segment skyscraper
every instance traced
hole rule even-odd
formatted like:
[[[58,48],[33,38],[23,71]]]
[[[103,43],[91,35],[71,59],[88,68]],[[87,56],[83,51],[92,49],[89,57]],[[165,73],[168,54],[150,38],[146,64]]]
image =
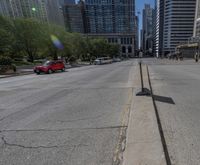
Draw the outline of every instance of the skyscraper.
[[[196,11],[195,16],[194,31],[193,36],[196,37],[200,37],[200,4],[199,0],[196,0]]]
[[[196,0],[157,0],[156,7],[156,41],[155,39],[156,45],[156,55],[158,56],[162,56],[166,55],[175,51],[176,46],[177,46],[184,43],[188,41],[189,38],[193,36],[194,23],[195,13],[196,4]]]
[[[153,11],[153,20],[152,21],[153,27],[152,31],[153,29],[153,48],[152,52],[153,56],[156,56],[156,8],[154,8]]]
[[[59,25],[64,26],[64,17],[61,9],[62,9],[60,4],[59,1],[60,0],[0,0],[0,14],[2,14],[2,15],[14,18],[20,17],[27,18],[34,18],[42,22],[46,22],[55,24]]]
[[[142,28],[143,32],[143,41],[142,45],[144,53],[152,53],[153,45],[153,23],[152,25],[153,21],[153,8],[151,8],[150,4],[145,4],[145,8],[143,10],[143,24]]]
[[[137,15],[135,18],[135,49],[138,50],[139,48],[139,18]]]
[[[63,8],[64,10],[65,25],[68,31],[73,32],[84,33],[85,31],[84,27],[83,10],[83,4],[81,3],[77,4],[65,4]]]
[[[164,18],[164,24],[163,49],[164,55],[165,55],[171,52],[174,52],[176,47],[180,44],[187,42],[189,38],[193,36],[193,31],[195,12],[196,4],[196,0],[167,0],[165,1]]]
[[[60,0],[45,0],[45,4],[44,4],[46,9],[48,21],[49,23],[59,25],[64,27],[65,26],[64,23],[64,16],[63,9],[59,1]]]
[[[135,0],[101,0],[85,0],[85,14],[87,23],[86,30],[88,34],[88,35],[97,36],[101,36],[108,39],[109,42],[113,43],[117,43],[121,45],[121,55],[126,56],[133,56],[134,54],[135,46],[134,48],[135,42],[135,7]]]
[[[155,36],[155,53],[156,57],[162,56],[163,46],[163,35],[164,21],[165,17],[164,16],[164,8],[165,0],[156,0],[155,9],[156,20],[155,23],[156,21],[156,26],[155,31],[156,29]]]
[[[21,6],[21,1],[19,0],[11,1],[5,0],[1,0],[0,3],[0,14],[4,16],[13,17],[11,18],[23,17],[23,14]]]
[[[63,6],[64,5],[75,4],[75,0],[59,0],[60,5]]]

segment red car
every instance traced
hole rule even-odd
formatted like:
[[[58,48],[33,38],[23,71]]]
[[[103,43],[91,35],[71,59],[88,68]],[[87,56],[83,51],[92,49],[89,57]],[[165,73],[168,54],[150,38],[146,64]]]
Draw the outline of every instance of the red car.
[[[65,67],[64,62],[60,60],[61,61],[47,61],[42,65],[34,67],[34,72],[37,74],[43,73],[47,73],[49,74],[58,70],[65,71]]]

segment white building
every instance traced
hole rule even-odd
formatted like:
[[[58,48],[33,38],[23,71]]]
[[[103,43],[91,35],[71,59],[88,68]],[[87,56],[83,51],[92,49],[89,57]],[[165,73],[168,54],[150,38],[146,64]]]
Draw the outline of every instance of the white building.
[[[200,37],[200,0],[196,0],[196,12],[195,17],[194,30],[193,37]]]
[[[163,46],[163,36],[164,20],[164,8],[165,0],[156,0],[155,7],[155,23],[156,25],[154,35],[155,35],[154,38],[155,46],[154,44],[155,51],[154,49],[156,57],[158,57],[162,56]]]
[[[163,43],[163,52],[165,55],[171,52],[175,52],[175,47],[179,45],[187,42],[189,38],[193,36],[194,19],[195,17],[196,0],[165,0],[164,16]]]

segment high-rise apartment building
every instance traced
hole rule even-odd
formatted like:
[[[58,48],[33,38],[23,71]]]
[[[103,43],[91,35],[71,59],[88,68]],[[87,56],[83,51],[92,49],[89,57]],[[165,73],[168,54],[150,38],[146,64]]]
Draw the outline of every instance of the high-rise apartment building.
[[[109,42],[113,43],[117,43],[121,45],[121,55],[126,56],[132,56],[134,55],[135,45],[136,40],[135,39],[135,0],[101,0],[85,0],[85,16],[87,22],[86,25],[86,31],[88,35],[95,36],[101,36],[108,39]]]
[[[165,0],[164,19],[164,27],[163,46],[163,50],[164,54],[167,54],[171,52],[174,52],[176,47],[177,46],[184,43],[188,41],[189,38],[193,36],[193,30],[195,14],[196,2],[196,0]]]
[[[59,0],[60,5],[63,6],[64,5],[75,4],[75,0]]]
[[[153,27],[152,31],[153,29],[153,46],[152,55],[155,56],[156,56],[156,8],[154,8],[153,11],[153,20],[152,21]]]
[[[163,34],[164,22],[164,18],[165,20],[164,14],[165,0],[156,0],[155,9],[156,19],[155,36],[154,43],[155,41],[155,53],[156,57],[162,56],[163,46]]]
[[[14,18],[20,17],[27,18],[34,18],[42,22],[46,22],[55,24],[59,25],[64,26],[64,19],[61,6],[59,2],[59,0],[0,0],[0,14],[2,14],[2,15]]]
[[[84,21],[83,16],[84,18],[83,9],[83,4],[81,3],[77,4],[65,4],[63,8],[64,12],[65,24],[67,31],[73,32],[84,33],[85,31],[84,25]]]
[[[139,18],[137,15],[135,18],[135,49],[138,50],[139,48]]]
[[[1,0],[0,3],[0,14],[4,16],[13,17],[11,18],[23,17],[23,14],[21,4],[21,0],[16,0],[12,1],[8,0]]]
[[[144,53],[148,53],[148,54],[152,53],[153,45],[153,8],[151,8],[150,4],[145,4],[145,8],[143,10],[143,22],[142,26],[143,34],[143,41],[142,45],[143,51]]]
[[[46,9],[48,21],[49,23],[59,25],[64,27],[65,26],[64,21],[64,16],[63,9],[62,5],[61,5],[59,0],[44,0],[45,2],[44,4]]]
[[[186,42],[187,42],[189,38],[193,36],[194,22],[196,4],[196,0],[157,0],[156,7],[156,40],[155,38],[156,46],[156,53],[157,57],[167,55],[167,54],[175,51],[176,46],[177,46]]]
[[[196,10],[195,17],[194,30],[193,37],[200,37],[200,1],[198,0],[196,0]]]
[[[143,50],[143,37],[144,39],[143,35],[143,31],[144,30],[140,29],[140,49]]]

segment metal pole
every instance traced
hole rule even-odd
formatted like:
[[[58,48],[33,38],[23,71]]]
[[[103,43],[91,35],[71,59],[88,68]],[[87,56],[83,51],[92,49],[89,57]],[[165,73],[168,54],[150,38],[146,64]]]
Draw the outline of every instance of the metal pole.
[[[144,86],[143,79],[142,66],[142,62],[140,60],[139,65],[140,65],[140,69],[141,81],[141,91],[144,92]]]
[[[200,38],[198,38],[198,52],[197,59],[199,60],[200,47]]]

